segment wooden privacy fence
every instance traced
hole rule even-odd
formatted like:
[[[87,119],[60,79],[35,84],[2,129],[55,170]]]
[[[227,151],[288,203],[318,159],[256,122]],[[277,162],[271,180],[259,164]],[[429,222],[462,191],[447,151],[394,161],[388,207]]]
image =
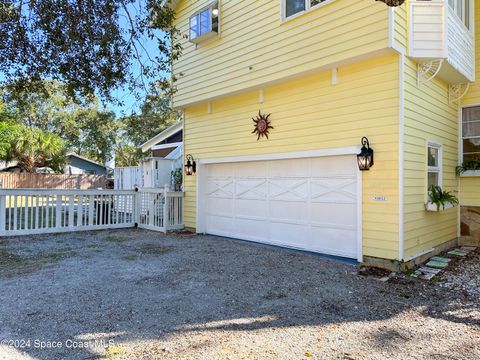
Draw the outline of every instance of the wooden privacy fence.
[[[0,172],[0,188],[9,189],[27,189],[31,188],[40,189],[96,189],[101,188],[105,189],[107,186],[107,178],[103,175],[62,175],[52,174],[30,173],[16,173]]]
[[[0,189],[0,235],[8,236],[95,230],[106,229],[125,228],[138,226],[146,229],[165,232],[171,230],[183,228],[183,192],[171,192],[166,189],[132,190],[71,190],[27,189]]]

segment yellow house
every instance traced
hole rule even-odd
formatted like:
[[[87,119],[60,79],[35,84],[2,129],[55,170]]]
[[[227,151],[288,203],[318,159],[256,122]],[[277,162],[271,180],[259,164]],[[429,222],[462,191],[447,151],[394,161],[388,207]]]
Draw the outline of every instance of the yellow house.
[[[428,188],[434,184],[457,195],[465,205],[480,205],[476,171],[456,175],[456,168],[465,159],[475,159],[480,153],[480,145],[467,140],[480,135],[480,127],[473,122],[480,120],[480,111],[470,106],[480,105],[480,86],[475,83],[474,15],[480,16],[473,0],[410,0],[397,7],[390,7],[381,1],[367,0],[179,0],[171,2],[176,12],[176,25],[183,35],[183,55],[173,64],[172,73],[177,79],[174,106],[183,111],[185,154],[190,154],[196,165],[196,173],[185,177],[185,224],[199,232],[312,251],[385,265],[421,259],[456,243],[460,234],[460,207],[437,207],[429,201]],[[374,163],[368,171],[360,171],[357,159],[365,137],[374,153]],[[468,134],[462,134],[462,122],[470,124]],[[266,117],[271,127],[264,135]]]

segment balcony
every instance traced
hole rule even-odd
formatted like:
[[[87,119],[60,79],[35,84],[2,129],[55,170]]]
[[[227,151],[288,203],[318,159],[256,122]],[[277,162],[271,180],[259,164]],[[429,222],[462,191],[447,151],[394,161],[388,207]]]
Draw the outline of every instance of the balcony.
[[[413,58],[419,63],[418,72],[418,78],[419,86],[437,76],[450,85],[453,97],[460,97],[468,88],[468,83],[475,81],[475,58],[473,24],[472,20],[473,8],[473,1],[457,0],[452,1],[444,0],[411,0],[409,4],[409,56]]]

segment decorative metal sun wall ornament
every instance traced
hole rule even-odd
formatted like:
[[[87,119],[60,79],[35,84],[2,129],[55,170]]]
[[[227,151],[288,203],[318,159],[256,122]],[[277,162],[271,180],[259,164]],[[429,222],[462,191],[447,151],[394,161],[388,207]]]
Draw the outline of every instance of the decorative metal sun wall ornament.
[[[406,1],[404,0],[377,0],[375,1],[380,1],[385,3],[387,5],[391,7],[395,7],[400,6]]]
[[[270,121],[269,118],[272,114],[265,115],[267,114],[261,114],[261,113],[260,109],[259,112],[256,118],[252,118],[252,119],[254,123],[254,129],[251,134],[257,134],[257,141],[262,137],[266,137],[268,140],[269,130],[271,129],[275,129],[270,125]]]

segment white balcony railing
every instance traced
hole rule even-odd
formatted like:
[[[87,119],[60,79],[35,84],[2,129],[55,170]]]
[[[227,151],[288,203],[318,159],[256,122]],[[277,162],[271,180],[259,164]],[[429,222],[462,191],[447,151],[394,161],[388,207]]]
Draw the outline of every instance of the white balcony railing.
[[[475,80],[475,63],[474,34],[472,30],[468,28],[449,5],[447,0],[433,0],[429,1],[409,1],[409,56],[415,58],[420,62],[427,62],[438,61],[435,67],[438,76],[451,85],[471,82]]]

